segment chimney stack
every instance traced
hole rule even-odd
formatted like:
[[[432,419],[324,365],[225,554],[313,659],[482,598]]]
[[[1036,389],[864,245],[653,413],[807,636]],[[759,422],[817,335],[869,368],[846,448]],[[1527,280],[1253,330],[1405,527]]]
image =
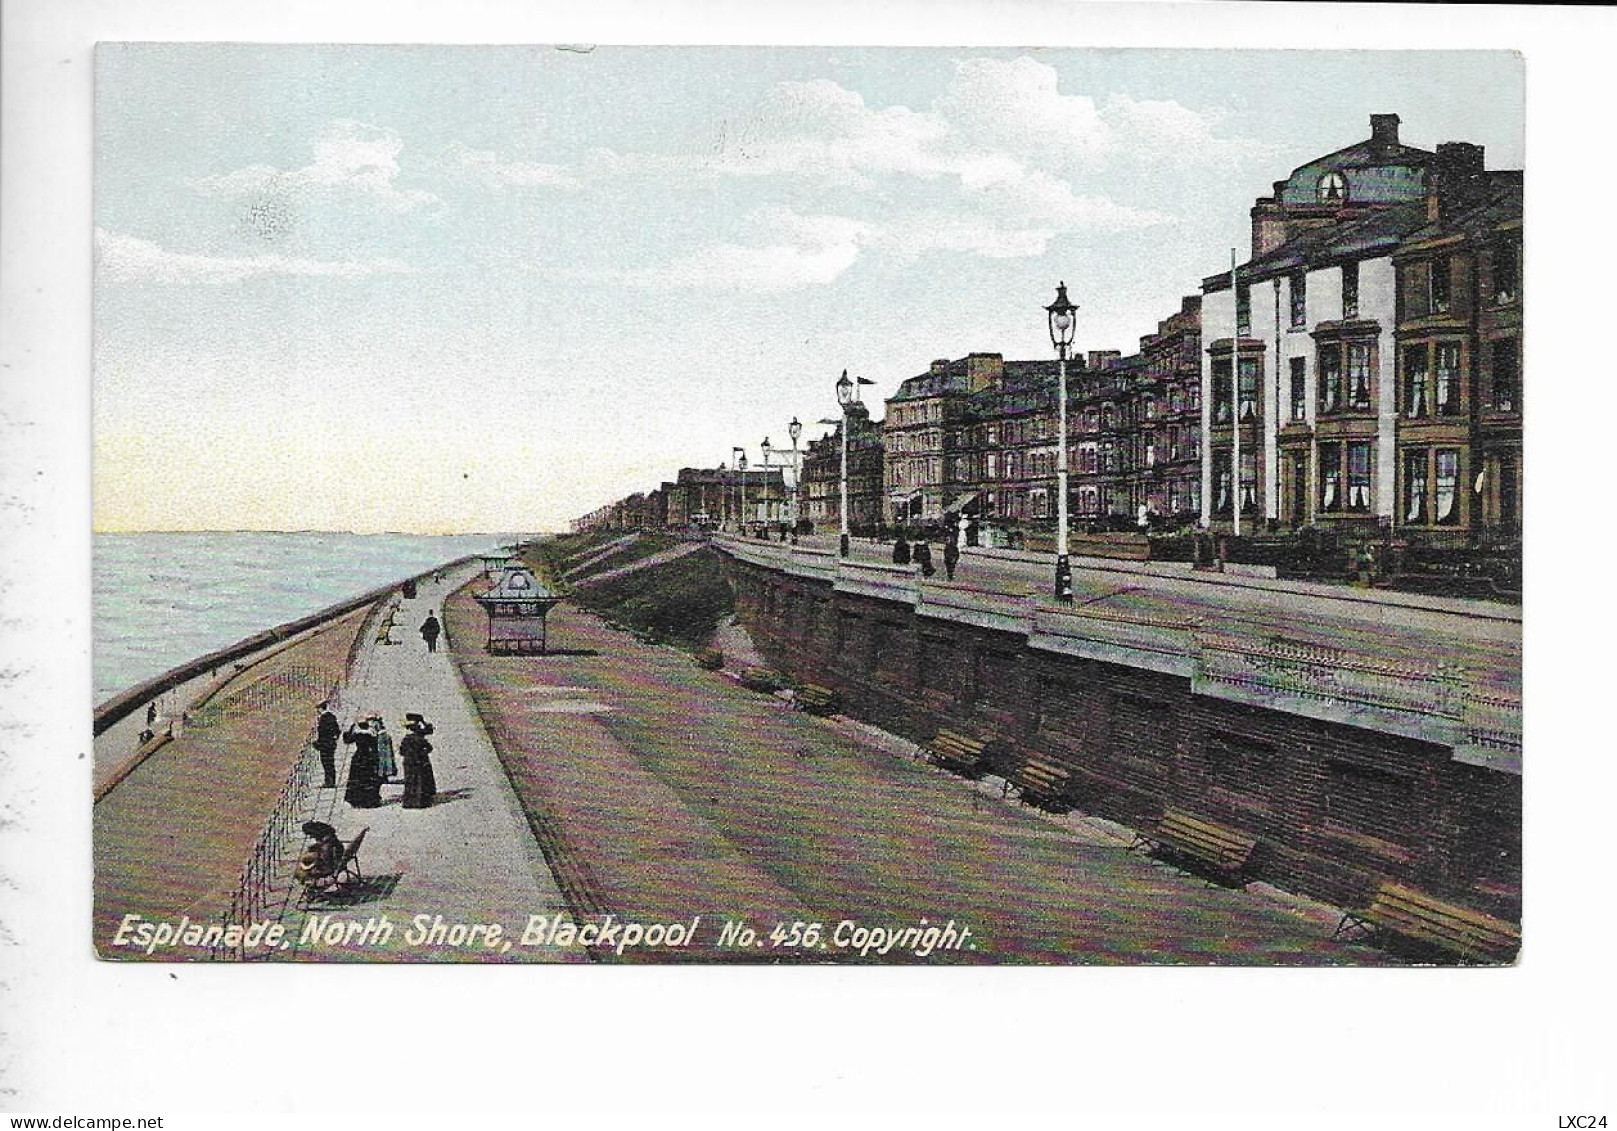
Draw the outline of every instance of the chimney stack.
[[[1467,142],[1445,142],[1438,145],[1427,179],[1427,219],[1434,222],[1440,219],[1444,211],[1462,211],[1479,202],[1484,193],[1485,152],[1483,147]]]
[[[1399,133],[1400,117],[1396,114],[1372,114],[1370,118],[1371,128],[1371,142],[1377,151],[1384,153],[1399,146]]]

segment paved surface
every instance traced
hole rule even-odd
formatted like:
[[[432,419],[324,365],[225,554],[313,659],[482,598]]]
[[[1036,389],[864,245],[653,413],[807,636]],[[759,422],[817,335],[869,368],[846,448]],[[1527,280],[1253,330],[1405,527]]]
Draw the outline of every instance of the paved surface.
[[[1279,582],[1238,582],[1219,576],[1209,578],[1165,569],[1156,574],[1133,568],[1110,569],[1074,561],[1074,603],[1142,615],[1199,619],[1207,629],[1264,639],[1275,636],[1389,659],[1426,661],[1439,657],[1464,666],[1478,684],[1519,692],[1521,684],[1521,627],[1519,610],[1489,602],[1443,599],[1426,602],[1368,591]],[[964,553],[954,580],[1007,593],[1045,593],[1053,582],[1053,557],[1041,562],[973,547]],[[855,560],[891,563],[891,545],[854,539],[850,551]],[[835,550],[835,536],[817,535],[800,539],[800,544],[823,550]],[[941,548],[933,545],[938,581],[944,579]],[[780,550],[782,545],[748,541],[747,545]]]
[[[343,679],[347,656],[365,613],[353,613],[243,672],[221,688],[180,737],[158,749],[93,806],[94,942],[103,957],[142,957],[139,951],[110,945],[125,916],[137,915],[151,922],[219,921],[314,722],[313,705]],[[158,952],[155,957],[192,959],[205,956],[195,949]]]
[[[847,719],[817,719],[699,668],[674,648],[645,645],[566,602],[551,612],[551,656],[488,656],[480,647],[481,612],[462,594],[446,610],[462,672],[528,810],[537,815],[559,872],[589,911],[647,923],[701,921],[694,946],[626,952],[634,960],[1302,964],[1381,963],[1380,953],[1331,941],[1336,916],[1314,904],[1216,887],[1128,851],[1126,833],[1098,822],[1039,814],[913,759],[901,743]],[[866,930],[917,927],[970,927],[969,943],[924,957],[904,945],[881,957],[837,945],[832,935],[844,920]],[[792,923],[822,924],[824,948],[771,944],[777,923],[788,940]],[[758,932],[754,944],[725,946],[719,936],[727,921]]]
[[[469,702],[442,638],[437,653],[429,653],[417,629],[431,609],[441,612],[444,595],[483,571],[465,566],[440,583],[422,582],[415,599],[400,602],[389,644],[378,644],[370,632],[342,696],[341,723],[380,713],[397,745],[403,737],[405,712],[421,713],[434,725],[432,761],[439,793],[431,809],[402,809],[402,784],[384,785],[381,809],[352,809],[342,798],[350,747],[339,746],[339,789],[324,792],[331,799],[328,819],[345,841],[368,827],[360,861],[368,882],[351,897],[319,901],[287,921],[296,956],[307,959],[474,961],[581,961],[586,955],[579,949],[521,947],[520,934],[530,915],[565,915],[565,905],[489,740]],[[393,927],[387,939],[378,939],[379,929],[336,945],[303,940],[306,928],[335,933],[352,924],[380,923],[384,917]],[[472,939],[469,926],[499,924],[507,946],[486,947],[487,931]],[[426,936],[411,941],[419,916]],[[462,924],[462,946],[449,929]],[[444,927],[440,938],[429,934],[434,926]],[[481,631],[469,644],[482,645]]]

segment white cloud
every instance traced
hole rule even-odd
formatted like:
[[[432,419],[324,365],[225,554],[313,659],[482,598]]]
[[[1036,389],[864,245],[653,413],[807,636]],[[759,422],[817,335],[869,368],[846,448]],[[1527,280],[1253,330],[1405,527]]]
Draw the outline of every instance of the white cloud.
[[[664,265],[641,269],[620,275],[617,280],[632,286],[762,291],[776,291],[830,284],[854,264],[871,232],[869,225],[840,216],[805,216],[786,208],[771,207],[759,210],[748,217],[747,225],[761,240],[754,244],[723,243],[706,246]]]
[[[352,278],[381,274],[406,273],[411,269],[404,263],[389,259],[325,261],[274,254],[237,257],[221,257],[170,251],[150,241],[97,228],[95,242],[98,277],[108,281],[140,281],[217,284],[236,283],[252,277],[270,275]]]
[[[398,158],[405,144],[395,131],[347,119],[332,122],[324,135],[313,143],[313,161],[299,169],[283,170],[261,163],[218,175],[191,179],[190,186],[204,195],[230,197],[261,195],[301,194],[356,197],[388,213],[403,213],[437,201],[436,195],[421,189],[401,189],[396,183],[400,170]]]
[[[951,135],[962,148],[1006,153],[1039,161],[1090,164],[1114,147],[1118,139],[1089,96],[1059,94],[1057,72],[1050,66],[1025,55],[1014,60],[970,59],[957,62],[956,74],[944,94],[935,103],[935,113],[948,124]]]
[[[554,164],[502,161],[496,152],[474,149],[456,141],[446,149],[439,163],[453,172],[470,177],[490,188],[523,187],[551,187],[576,188],[579,180],[566,167]]]

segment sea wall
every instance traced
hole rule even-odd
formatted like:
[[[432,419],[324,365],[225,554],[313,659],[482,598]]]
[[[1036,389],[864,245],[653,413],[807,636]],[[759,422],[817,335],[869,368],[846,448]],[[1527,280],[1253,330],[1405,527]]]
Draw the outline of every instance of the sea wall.
[[[1139,828],[1173,807],[1238,828],[1260,839],[1253,873],[1261,879],[1343,905],[1356,905],[1384,879],[1399,879],[1498,915],[1520,918],[1521,796],[1519,768],[1519,714],[1499,724],[1500,705],[1452,679],[1443,667],[1366,662],[1345,656],[1283,653],[1182,623],[1051,608],[1024,598],[933,582],[918,590],[909,570],[796,552],[782,565],[740,547],[727,558],[739,619],[770,663],[798,680],[836,687],[847,712],[923,743],[941,728],[963,729],[996,740],[1002,750],[1058,761],[1071,774],[1071,800],[1079,809]]]

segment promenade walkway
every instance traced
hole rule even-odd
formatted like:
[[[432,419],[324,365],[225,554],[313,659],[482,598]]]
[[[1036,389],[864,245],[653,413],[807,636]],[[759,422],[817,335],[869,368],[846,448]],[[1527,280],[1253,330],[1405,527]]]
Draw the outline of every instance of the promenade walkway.
[[[339,747],[339,788],[329,792],[329,820],[345,841],[368,827],[360,859],[368,881],[354,898],[318,901],[306,912],[293,912],[287,923],[296,957],[315,960],[580,961],[586,956],[577,949],[484,946],[485,934],[461,946],[453,945],[452,925],[500,924],[505,941],[519,936],[528,916],[565,914],[563,901],[486,734],[468,700],[442,639],[437,653],[430,653],[418,631],[429,610],[442,611],[443,598],[481,569],[462,566],[442,582],[423,581],[414,600],[401,600],[389,644],[365,640],[341,700],[341,723],[381,714],[396,744],[403,738],[405,712],[421,713],[434,725],[432,761],[439,793],[431,809],[402,809],[402,785],[384,785],[381,809],[353,809],[342,798],[350,748]],[[377,930],[336,943],[305,941],[306,925],[319,929],[323,939],[332,939],[350,923],[380,923],[385,916],[392,929],[384,939]],[[411,941],[416,924],[440,933]]]
[[[1073,562],[1074,606],[1146,617],[1195,620],[1208,629],[1258,641],[1275,637],[1395,661],[1418,662],[1438,658],[1463,666],[1473,684],[1510,693],[1520,692],[1522,647],[1520,608],[1485,601],[1428,597],[1305,583],[1192,572],[1170,563],[1141,563],[1075,558]],[[974,548],[964,551],[954,581],[1005,595],[1047,594],[1053,582],[1053,557]],[[891,564],[891,544],[855,538],[850,552],[855,561]],[[835,553],[838,538],[822,534],[800,538],[802,547]],[[785,555],[791,546],[746,539],[748,551]],[[941,550],[934,542],[935,584],[945,582]]]

